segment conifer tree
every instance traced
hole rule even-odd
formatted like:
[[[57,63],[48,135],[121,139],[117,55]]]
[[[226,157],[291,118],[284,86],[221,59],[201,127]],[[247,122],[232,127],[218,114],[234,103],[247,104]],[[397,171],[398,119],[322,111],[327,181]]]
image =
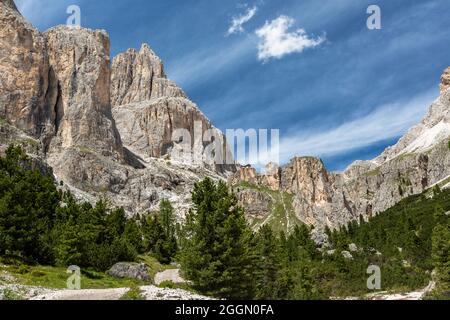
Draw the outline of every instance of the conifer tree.
[[[271,300],[276,299],[278,278],[281,267],[281,259],[278,240],[274,235],[272,229],[267,225],[263,225],[256,236],[256,254],[258,258],[255,268],[256,276],[256,299],[263,300]]]
[[[188,215],[184,233],[185,237],[182,242],[181,260],[182,270],[186,278],[192,282],[194,287],[201,292],[221,298],[228,298],[239,299],[252,297],[252,259],[250,242],[252,233],[246,222],[243,211],[237,204],[237,199],[229,190],[226,184],[222,182],[215,184],[211,179],[207,178],[201,182],[195,185],[192,197],[194,207]]]

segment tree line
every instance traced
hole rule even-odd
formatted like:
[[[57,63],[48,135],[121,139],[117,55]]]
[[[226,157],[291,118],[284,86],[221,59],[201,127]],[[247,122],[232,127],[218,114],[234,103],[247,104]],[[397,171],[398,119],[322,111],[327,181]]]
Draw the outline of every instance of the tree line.
[[[100,201],[95,205],[77,201],[72,194],[58,190],[52,178],[25,168],[24,163],[29,160],[20,148],[11,146],[0,160],[0,257],[20,259],[24,262],[67,266],[72,264],[101,271],[106,270],[118,261],[136,261],[138,254],[151,254],[162,263],[178,262],[181,266],[182,273],[196,291],[219,298],[234,299],[327,299],[331,297],[361,295],[370,292],[366,285],[368,265],[377,264],[382,270],[382,289],[416,289],[427,284],[434,269],[439,285],[439,298],[449,297],[450,269],[449,265],[450,235],[449,217],[447,213],[450,209],[450,191],[435,189],[431,196],[425,194],[407,198],[392,208],[368,221],[361,219],[337,230],[325,230],[329,240],[328,247],[318,248],[311,238],[311,228],[305,225],[297,226],[290,234],[276,233],[267,224],[255,232],[247,224],[244,211],[238,204],[236,197],[224,182],[215,182],[208,178],[196,184],[192,193],[192,207],[183,226],[177,223],[172,205],[166,200],[161,201],[160,210],[128,218],[122,208],[110,209],[106,201]],[[342,254],[349,249],[352,244],[355,248],[349,257]]]
[[[173,218],[173,209],[170,203],[164,199],[161,203],[159,212],[128,218],[122,208],[110,209],[106,201],[100,200],[94,206],[87,202],[78,202],[71,193],[58,190],[52,177],[44,175],[36,170],[29,170],[27,164],[30,160],[20,147],[10,146],[0,160],[0,256],[29,263],[66,266],[75,265],[85,268],[92,268],[99,271],[105,271],[118,261],[135,261],[138,254],[152,252],[162,263],[170,263],[177,249],[175,237],[175,224]]]

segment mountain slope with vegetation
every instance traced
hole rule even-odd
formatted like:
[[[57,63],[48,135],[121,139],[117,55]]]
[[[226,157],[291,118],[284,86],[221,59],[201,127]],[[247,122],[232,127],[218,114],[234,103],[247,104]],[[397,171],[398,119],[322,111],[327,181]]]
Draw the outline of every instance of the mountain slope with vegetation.
[[[96,287],[95,278],[104,279],[96,284],[102,286],[115,286],[111,279],[101,275],[118,261],[140,261],[138,254],[149,254],[164,263],[176,261],[181,263],[182,274],[190,283],[191,289],[203,294],[219,298],[278,299],[327,299],[333,297],[364,296],[372,291],[367,288],[367,269],[371,264],[381,267],[382,291],[403,292],[424,288],[432,279],[438,283],[430,298],[449,298],[450,224],[450,190],[437,186],[420,195],[409,197],[390,209],[366,222],[362,219],[338,230],[327,230],[329,241],[328,247],[317,247],[311,236],[311,229],[303,224],[295,226],[290,234],[273,230],[267,223],[256,232],[251,229],[235,196],[224,182],[216,183],[208,178],[196,185],[192,195],[193,207],[184,226],[176,226],[173,220],[173,210],[169,201],[164,201],[159,212],[148,212],[137,218],[126,218],[122,209],[110,209],[102,200],[94,207],[87,203],[79,203],[69,194],[59,190],[52,178],[30,168],[28,159],[21,148],[11,146],[0,160],[0,257],[3,264],[17,266],[5,268],[18,275],[22,269],[27,284],[45,284],[32,275],[40,273],[43,280],[52,269],[41,265],[66,267],[71,264],[78,264],[92,280],[90,286]]]

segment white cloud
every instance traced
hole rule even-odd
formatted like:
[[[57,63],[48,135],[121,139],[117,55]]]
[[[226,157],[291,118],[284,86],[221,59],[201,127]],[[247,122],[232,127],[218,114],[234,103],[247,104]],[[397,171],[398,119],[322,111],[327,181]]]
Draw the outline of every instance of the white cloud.
[[[265,25],[256,31],[256,35],[260,38],[260,42],[258,46],[258,59],[264,61],[274,58],[279,59],[288,54],[295,53],[299,53],[308,48],[316,47],[325,41],[325,37],[319,37],[315,39],[309,36],[304,29],[301,28],[294,31],[289,32],[289,29],[294,25],[295,20],[287,16],[282,15],[270,22],[266,21]]]
[[[257,11],[257,6],[250,8],[246,9],[248,10],[243,14],[238,16],[233,17],[231,23],[231,25],[228,30],[227,35],[235,34],[236,33],[240,33],[244,32],[244,30],[243,25],[249,21],[255,16]]]
[[[295,155],[300,156],[304,155],[311,156],[333,156],[372,145],[376,143],[399,137],[405,133],[405,131],[420,121],[425,114],[428,107],[438,94],[437,90],[433,89],[416,96],[408,101],[399,101],[394,103],[383,105],[377,108],[372,112],[362,117],[349,121],[327,131],[319,132],[314,130],[309,132],[301,131],[287,136],[281,139],[280,148],[280,154],[281,162],[286,162]]]

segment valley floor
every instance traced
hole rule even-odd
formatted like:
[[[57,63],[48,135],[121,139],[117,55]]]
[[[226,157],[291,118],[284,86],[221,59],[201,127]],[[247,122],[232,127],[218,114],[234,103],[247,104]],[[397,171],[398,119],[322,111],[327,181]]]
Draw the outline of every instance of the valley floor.
[[[7,291],[8,295],[12,295],[16,297],[16,299],[31,300],[62,300],[66,301],[77,300],[82,300],[86,301],[93,300],[99,301],[118,300],[122,299],[130,290],[130,288],[95,289],[69,290],[51,289],[40,287],[13,285],[0,286],[0,292]],[[210,300],[210,298],[192,293],[185,290],[179,289],[160,288],[158,287],[149,285],[139,287],[142,297],[146,300]]]
[[[105,273],[90,271],[83,272],[81,280],[81,290],[66,290],[66,283],[68,275],[65,268],[45,266],[10,265],[0,264],[0,300],[122,300],[209,300],[210,298],[196,294],[189,290],[188,286],[182,286],[184,281],[179,274],[179,270],[170,265],[162,265],[154,258],[147,256],[140,256],[141,261],[147,265],[150,278],[154,280],[146,282],[130,279],[113,277]]]
[[[435,288],[435,282],[431,282],[427,287],[420,290],[410,292],[400,293],[379,292],[365,296],[363,299],[366,300],[370,300],[393,301],[413,301],[422,300],[429,293]],[[344,300],[358,300],[361,298],[347,298]]]
[[[120,300],[127,296],[133,286],[126,281],[120,280],[116,283],[107,283],[100,281],[96,285],[90,284],[91,288],[78,290],[71,290],[59,288],[50,288],[43,286],[28,284],[21,279],[16,277],[4,270],[6,266],[2,266],[3,271],[0,271],[0,300],[60,300]],[[152,285],[140,285],[135,287],[139,289],[141,299],[146,300],[211,300],[211,298],[196,294],[187,290],[170,288],[163,288]],[[422,300],[427,294],[433,290],[435,286],[435,282],[431,282],[427,287],[417,291],[401,293],[380,292],[361,297],[332,298],[332,300]],[[157,273],[154,279],[166,280],[168,276],[179,276],[176,269],[170,269],[165,271]],[[92,288],[92,286],[104,286],[104,288]],[[117,287],[108,287],[115,285],[119,286]],[[121,285],[125,287],[119,287]],[[125,286],[130,285],[130,287]]]

